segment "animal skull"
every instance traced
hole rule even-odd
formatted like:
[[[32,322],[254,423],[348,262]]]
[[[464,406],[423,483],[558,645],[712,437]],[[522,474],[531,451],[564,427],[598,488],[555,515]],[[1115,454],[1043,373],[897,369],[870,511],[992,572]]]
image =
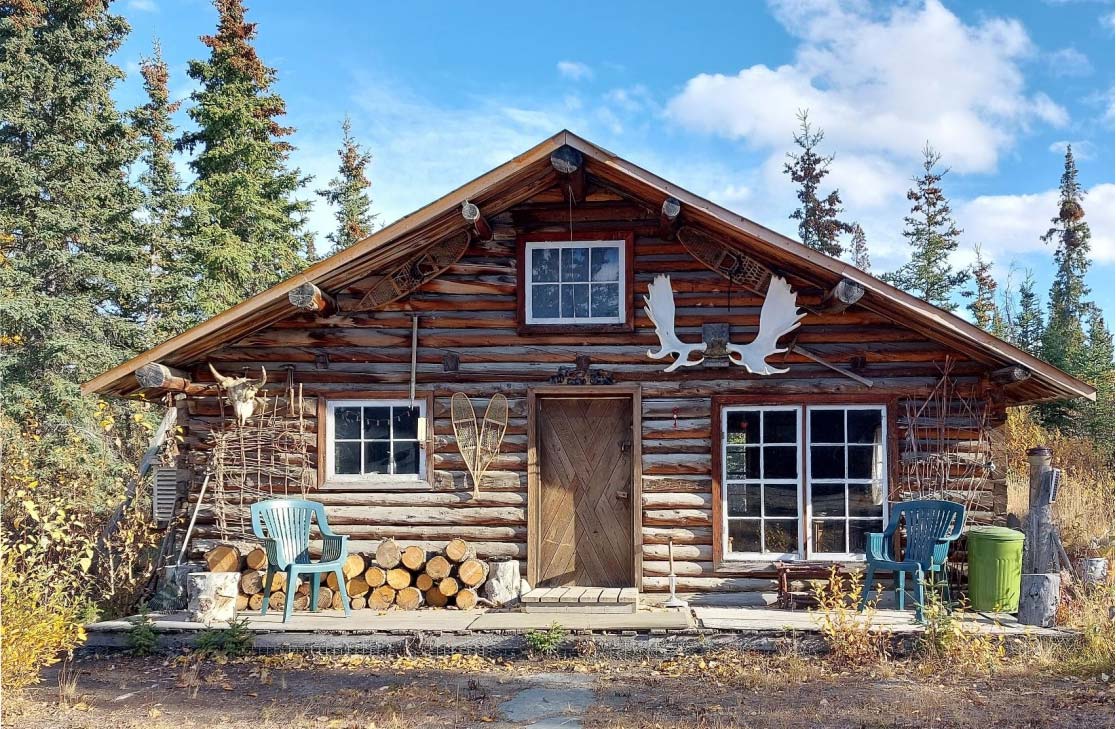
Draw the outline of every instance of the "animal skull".
[[[253,414],[257,403],[256,395],[259,389],[263,387],[266,382],[266,370],[261,366],[261,380],[254,381],[246,377],[230,377],[221,375],[210,362],[209,367],[215,377],[218,384],[225,392],[226,398],[236,415],[239,424],[243,426]]]

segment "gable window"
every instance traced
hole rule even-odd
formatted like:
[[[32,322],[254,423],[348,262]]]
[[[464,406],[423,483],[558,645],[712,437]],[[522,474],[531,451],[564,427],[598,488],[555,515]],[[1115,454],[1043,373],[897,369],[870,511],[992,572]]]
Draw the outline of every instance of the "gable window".
[[[413,405],[407,400],[340,400],[328,402],[326,409],[326,479],[347,481],[366,480],[370,478],[412,481],[426,479],[425,437],[424,432],[426,402],[417,399]]]
[[[886,517],[887,476],[886,449],[886,407],[873,405],[781,405],[777,406],[729,405],[720,408],[721,447],[720,482],[721,554],[724,560],[827,559],[855,559],[863,555],[867,533],[883,531]]]
[[[525,263],[524,300],[525,320],[528,325],[569,324],[623,324],[626,320],[626,248],[624,240],[602,240],[598,241],[530,241],[525,244]]]

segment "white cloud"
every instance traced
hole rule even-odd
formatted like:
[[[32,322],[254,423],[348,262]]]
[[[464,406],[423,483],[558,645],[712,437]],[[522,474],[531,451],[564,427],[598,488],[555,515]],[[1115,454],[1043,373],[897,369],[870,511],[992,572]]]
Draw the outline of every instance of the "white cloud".
[[[127,7],[130,9],[142,12],[158,12],[158,7],[154,0],[128,0]]]
[[[754,64],[735,75],[703,74],[693,77],[667,107],[668,115],[684,127],[738,139],[758,148],[787,146],[796,110],[808,107],[815,122],[825,129],[829,143],[844,153],[862,151],[915,161],[925,141],[930,140],[957,172],[994,172],[1000,155],[1012,146],[1017,134],[1036,122],[1059,126],[1069,122],[1066,111],[1044,94],[1027,91],[1020,64],[1037,53],[1019,21],[991,18],[968,26],[936,0],[919,7],[893,6],[882,16],[863,5],[841,5],[823,0],[785,0],[773,4],[777,19],[800,40],[793,63],[775,67]]]
[[[1067,47],[1047,54],[1046,61],[1052,76],[1085,76],[1092,73],[1093,67],[1087,56],[1073,47]]]
[[[593,71],[586,63],[564,60],[557,63],[557,71],[564,77],[576,81],[593,78]]]
[[[1094,143],[1088,140],[1058,140],[1049,145],[1048,150],[1052,153],[1062,156],[1065,154],[1067,145],[1072,146],[1074,157],[1078,160],[1085,160],[1092,159],[1095,153],[1095,147]]]

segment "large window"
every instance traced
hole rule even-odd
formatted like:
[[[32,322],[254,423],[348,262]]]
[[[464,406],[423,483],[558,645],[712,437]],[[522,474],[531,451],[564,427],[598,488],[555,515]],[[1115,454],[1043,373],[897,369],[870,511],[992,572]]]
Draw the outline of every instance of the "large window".
[[[525,312],[526,324],[616,324],[625,322],[625,241],[527,242],[525,246]]]
[[[887,487],[885,421],[886,409],[881,406],[756,406],[726,406],[721,409],[722,452],[721,481],[722,554],[725,560],[825,558],[854,558],[863,554],[866,534],[884,528]]]
[[[372,478],[412,480],[425,478],[424,433],[425,401],[417,401],[412,405],[406,401],[377,400],[359,401],[329,401],[326,410],[326,440],[327,478],[337,480],[362,480]]]

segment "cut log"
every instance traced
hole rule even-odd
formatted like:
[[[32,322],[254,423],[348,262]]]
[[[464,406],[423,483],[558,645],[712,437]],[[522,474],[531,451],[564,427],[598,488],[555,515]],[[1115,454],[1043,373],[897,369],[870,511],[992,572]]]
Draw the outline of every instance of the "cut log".
[[[454,577],[446,577],[438,583],[437,588],[442,594],[450,598],[460,590],[460,584]]]
[[[208,626],[219,621],[228,621],[236,618],[236,601],[240,576],[238,572],[202,572],[188,574],[188,593],[189,599],[188,608],[191,620]]]
[[[245,555],[245,568],[249,570],[266,570],[267,566],[267,556],[265,550],[261,548],[254,548]]]
[[[238,594],[236,598],[236,608],[237,612],[243,611],[247,609],[249,604],[250,596],[243,594]]]
[[[514,603],[518,600],[520,592],[520,566],[517,560],[501,560],[492,562],[489,567],[489,574],[483,589],[485,598],[498,606]]]
[[[341,593],[338,591],[332,591],[332,598],[330,608],[334,610],[342,610],[343,608]],[[330,589],[328,588],[322,588],[325,589]]]
[[[337,311],[335,299],[330,295],[324,292],[317,286],[308,281],[288,292],[288,300],[292,306],[303,311],[317,313],[325,316]]]
[[[242,568],[242,558],[239,551],[235,546],[229,545],[219,545],[205,553],[204,559],[208,566],[210,572],[240,572]]]
[[[350,598],[350,608],[355,609],[362,609],[369,606],[367,599],[363,596],[359,596]]]
[[[401,568],[396,568],[387,571],[386,578],[387,585],[398,591],[411,585],[412,581],[412,575],[407,569]]]
[[[248,570],[241,573],[239,581],[239,589],[242,594],[249,596],[262,592],[264,587],[263,582],[267,572],[257,570]]]
[[[464,540],[458,538],[448,542],[444,551],[446,558],[455,563],[461,563],[468,559],[475,558],[476,554],[475,548]]]
[[[283,610],[285,606],[285,592],[281,591],[272,593],[269,600],[269,609],[274,610]]]
[[[436,581],[449,577],[452,569],[452,564],[444,557],[439,555],[429,559],[426,564],[425,568],[425,572]]]
[[[396,591],[388,585],[384,585],[371,592],[368,603],[369,607],[375,610],[386,610],[394,603],[396,596]]]
[[[420,590],[425,592],[434,586],[434,581],[432,577],[424,572],[424,573],[415,576],[414,586]]]
[[[307,594],[297,594],[294,599],[293,604],[293,609],[301,611],[307,610],[309,608],[310,600],[310,596]]]
[[[249,597],[248,604],[248,608],[251,610],[256,611],[260,610],[263,604],[263,597],[262,592]]]
[[[362,596],[368,593],[370,589],[369,584],[361,577],[357,577],[346,581],[345,586],[347,593],[350,597]]]
[[[476,559],[467,559],[459,565],[457,572],[457,578],[464,586],[471,587],[477,587],[483,583],[487,577],[489,571],[489,567],[486,563]]]
[[[351,579],[360,576],[365,570],[365,560],[361,555],[355,554],[349,554],[345,562],[342,567],[342,572],[346,579]]]
[[[331,609],[334,599],[334,591],[326,586],[321,586],[319,589],[318,609]]]
[[[303,595],[308,595],[310,591],[310,581],[311,577],[308,575],[305,579],[301,577],[297,578],[297,583],[295,587],[296,595],[302,596]]]
[[[387,572],[382,568],[372,564],[364,573],[364,581],[372,588],[379,587],[385,584]]]
[[[471,588],[465,588],[457,592],[454,596],[454,603],[459,609],[466,610],[474,608],[476,606],[478,598],[477,592]]]
[[[375,561],[377,565],[386,570],[394,568],[400,564],[401,558],[401,551],[394,539],[388,538],[383,541],[376,549]]]
[[[423,605],[423,592],[415,587],[405,587],[397,592],[395,599],[395,603],[402,609],[407,610],[413,610],[417,609]]]
[[[272,592],[285,590],[287,582],[287,577],[285,572],[275,572],[272,576],[271,588]]]
[[[336,574],[332,572],[326,574],[325,584],[334,591],[338,591],[338,582]]]
[[[1056,573],[1047,574],[1022,574],[1018,619],[1020,624],[1045,627],[1052,627],[1055,622],[1055,614],[1059,598],[1060,576]]]
[[[406,547],[402,552],[401,559],[403,566],[412,571],[421,571],[427,560],[427,554],[425,548],[415,545]]]
[[[179,392],[185,392],[189,390],[200,390],[190,380],[188,374],[180,370],[157,363],[149,363],[138,368],[135,372],[135,378],[140,387],[146,389],[160,389]]]
[[[441,593],[437,587],[432,587],[425,592],[425,601],[427,605],[438,608],[445,607],[448,603],[449,598],[445,595]]]

